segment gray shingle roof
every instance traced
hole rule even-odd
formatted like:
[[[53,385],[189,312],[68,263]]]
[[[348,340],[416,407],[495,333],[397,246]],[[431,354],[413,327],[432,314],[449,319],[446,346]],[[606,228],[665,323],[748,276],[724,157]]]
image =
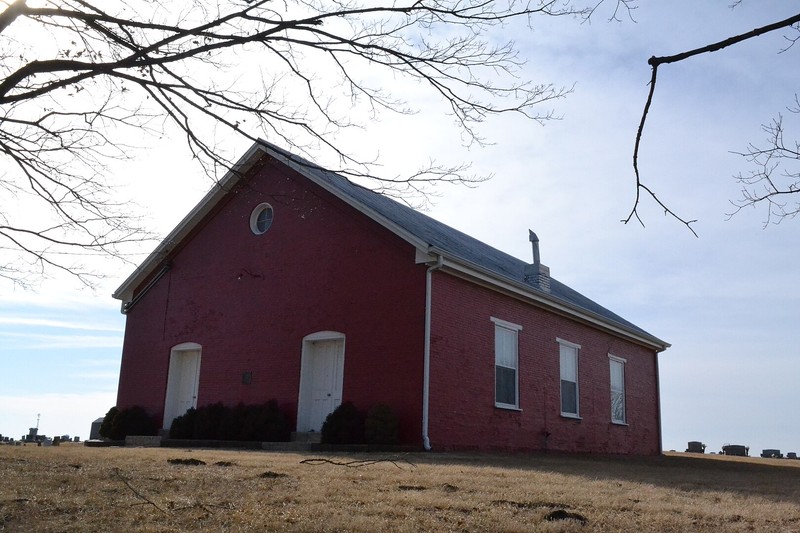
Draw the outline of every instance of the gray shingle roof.
[[[324,169],[265,141],[260,141],[251,147],[230,172],[200,202],[125,281],[112,296],[121,300],[123,314],[142,294],[137,292],[147,280],[157,280],[159,268],[163,273],[173,248],[184,239],[188,238],[197,226],[228,193],[233,185],[258,163],[265,153],[274,157],[344,200],[426,252],[438,253],[448,260],[465,266],[471,272],[478,272],[499,287],[505,284],[515,293],[549,308],[603,327],[660,350],[666,349],[668,344],[553,278],[550,281],[550,292],[544,292],[525,278],[525,262],[505,253],[392,199],[353,183],[341,175]]]
[[[478,266],[500,278],[504,278],[518,285],[524,285],[531,293],[546,294],[533,284],[526,280],[524,272],[526,263],[489,245],[390,198],[355,184],[338,174],[326,170],[297,156],[268,143],[262,141],[269,151],[274,151],[295,163],[295,168],[301,172],[313,176],[316,180],[327,184],[341,194],[392,222],[420,240],[448,255]],[[549,297],[566,303],[598,316],[607,321],[617,324],[630,331],[649,338],[657,344],[668,346],[668,344],[555,279],[551,277]]]

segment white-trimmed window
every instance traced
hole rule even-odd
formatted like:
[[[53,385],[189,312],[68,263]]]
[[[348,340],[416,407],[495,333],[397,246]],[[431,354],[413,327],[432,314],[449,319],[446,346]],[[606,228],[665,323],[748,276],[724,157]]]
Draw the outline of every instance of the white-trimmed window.
[[[561,415],[568,417],[579,418],[579,408],[578,358],[580,345],[561,339],[556,339],[559,344],[560,358],[560,383]]]
[[[522,326],[491,317],[491,321],[495,324],[495,405],[498,407],[519,409],[518,362],[518,334]]]
[[[256,235],[260,235],[266,233],[273,221],[273,217],[274,213],[271,205],[267,203],[261,203],[252,211],[249,222],[251,231]]]
[[[626,413],[625,390],[625,366],[626,360],[609,354],[610,370],[611,409],[611,422],[619,424],[627,424]]]

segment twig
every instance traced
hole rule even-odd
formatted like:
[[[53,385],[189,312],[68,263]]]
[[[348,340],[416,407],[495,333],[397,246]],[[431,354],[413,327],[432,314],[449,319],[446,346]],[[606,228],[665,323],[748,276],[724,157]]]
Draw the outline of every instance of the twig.
[[[122,481],[137,497],[141,499],[145,502],[150,504],[163,513],[168,515],[169,514],[166,510],[156,503],[144,495],[131,485],[128,480],[123,477],[121,473],[120,469],[115,467],[113,471],[116,477]]]
[[[652,74],[650,84],[650,88],[636,136],[633,157],[633,165],[636,181],[636,197],[631,211],[628,215],[622,222],[626,224],[635,216],[641,225],[645,226],[638,213],[641,191],[645,190],[656,202],[660,206],[664,209],[665,213],[671,216],[682,223],[697,237],[699,237],[691,225],[697,220],[686,220],[679,216],[666,206],[656,194],[647,186],[641,181],[638,165],[638,159],[640,144],[645,124],[654,94],[657,77],[658,62],[653,62],[655,58],[651,58],[650,63],[652,66]]]
[[[358,468],[366,466],[370,466],[381,463],[389,463],[400,469],[403,469],[398,463],[402,459],[392,459],[388,458],[369,460],[356,460],[341,462],[323,458],[314,458],[301,460],[300,464],[316,465],[327,464],[338,466],[344,466],[350,468]],[[414,468],[416,465],[403,457],[402,461]]]

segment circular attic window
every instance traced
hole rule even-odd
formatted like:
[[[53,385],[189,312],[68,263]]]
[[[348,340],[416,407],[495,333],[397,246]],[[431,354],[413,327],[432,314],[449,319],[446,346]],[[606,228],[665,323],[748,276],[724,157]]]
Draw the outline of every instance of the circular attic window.
[[[255,208],[251,214],[250,219],[250,230],[256,235],[260,235],[266,233],[272,224],[273,218],[273,209],[271,205],[267,203],[262,203]]]

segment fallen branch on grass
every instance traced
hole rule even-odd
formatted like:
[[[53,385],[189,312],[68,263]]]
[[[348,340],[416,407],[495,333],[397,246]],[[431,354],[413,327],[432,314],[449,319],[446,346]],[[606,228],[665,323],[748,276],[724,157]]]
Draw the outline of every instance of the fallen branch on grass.
[[[130,484],[130,483],[121,473],[120,469],[115,467],[113,471],[116,477],[122,481],[137,497],[141,499],[145,502],[150,504],[163,513],[168,515],[169,513],[163,508],[155,502],[144,495]]]
[[[363,460],[354,460],[341,462],[323,458],[313,458],[311,459],[305,459],[300,461],[300,464],[316,465],[327,464],[338,466],[344,466],[350,468],[358,468],[383,463],[389,463],[400,469],[403,467],[397,463],[402,462],[407,464],[414,468],[416,465],[404,458],[390,458]]]
[[[179,507],[175,507],[171,510],[176,511],[180,511],[194,509],[201,509],[210,514],[215,514],[213,508],[225,510],[235,510],[236,506],[232,503],[228,502],[221,504],[207,504],[199,502],[195,502],[189,505]]]

